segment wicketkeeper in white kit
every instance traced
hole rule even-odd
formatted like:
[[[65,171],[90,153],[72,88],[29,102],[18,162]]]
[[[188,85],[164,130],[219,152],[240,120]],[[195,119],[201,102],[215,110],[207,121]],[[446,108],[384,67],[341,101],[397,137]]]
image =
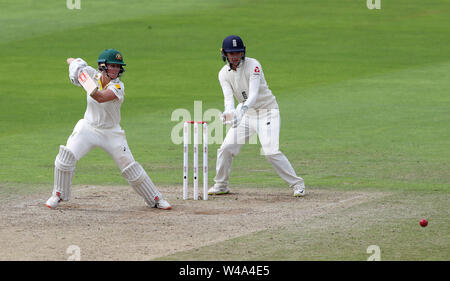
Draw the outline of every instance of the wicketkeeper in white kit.
[[[208,190],[208,194],[213,195],[227,194],[230,190],[229,185],[229,180],[233,158],[239,153],[242,146],[249,137],[256,133],[259,138],[265,157],[271,164],[280,177],[289,184],[295,197],[305,196],[305,189],[304,180],[296,174],[288,159],[279,149],[280,115],[276,99],[267,85],[261,65],[256,59],[246,57],[246,48],[241,38],[235,35],[230,35],[224,39],[221,51],[223,60],[228,63],[220,70],[218,77],[223,92],[225,109],[222,118],[225,124],[232,124],[217,154],[215,185]],[[240,103],[234,109],[234,97]]]
[[[84,118],[78,121],[65,146],[61,145],[55,161],[54,178],[54,188],[51,196],[46,203],[46,207],[53,208],[57,207],[60,201],[66,201],[70,200],[72,180],[74,175],[76,162],[95,147],[99,147],[106,151],[113,159],[121,171],[123,176],[136,192],[142,197],[147,206],[168,210],[171,206],[157,189],[143,168],[134,158],[128,146],[125,134],[120,125],[120,109],[124,99],[124,85],[119,78],[124,71],[125,64],[119,51],[112,49],[102,51],[98,59],[98,69],[91,68],[82,58],[68,58],[69,70],[69,78],[74,85],[83,87],[87,94],[87,106]]]

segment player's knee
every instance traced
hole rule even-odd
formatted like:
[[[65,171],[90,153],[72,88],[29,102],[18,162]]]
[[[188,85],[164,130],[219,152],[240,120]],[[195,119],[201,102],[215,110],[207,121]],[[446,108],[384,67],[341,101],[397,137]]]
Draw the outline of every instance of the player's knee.
[[[281,154],[281,150],[280,152],[278,144],[276,145],[268,144],[266,145],[262,145],[261,149],[261,153],[267,157],[270,157],[272,155],[277,155]]]
[[[236,155],[239,154],[240,150],[242,146],[243,145],[231,143],[223,143],[221,147],[219,148],[218,152],[221,153]]]
[[[266,158],[269,162],[276,161],[282,154],[281,152],[277,150],[278,151],[270,151],[270,154],[269,152],[268,154],[269,151],[264,151],[264,154]]]
[[[132,163],[126,166],[122,171],[122,176],[131,184],[136,184],[140,182],[145,172],[142,166],[137,162],[132,162]]]
[[[116,163],[121,171],[122,171],[127,167],[134,163],[136,161],[131,157],[123,156],[116,159]]]
[[[55,163],[55,167],[63,171],[73,171],[75,168],[75,164],[76,166],[77,159],[74,154],[70,149],[65,146],[61,145],[60,148],[58,155],[56,156]]]

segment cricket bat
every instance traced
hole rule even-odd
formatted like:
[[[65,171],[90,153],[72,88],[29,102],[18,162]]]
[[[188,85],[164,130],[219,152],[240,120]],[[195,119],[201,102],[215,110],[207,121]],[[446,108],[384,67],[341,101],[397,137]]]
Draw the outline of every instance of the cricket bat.
[[[85,90],[88,95],[92,95],[93,94],[98,90],[98,86],[96,82],[90,77],[86,71],[83,71],[79,74],[78,79],[78,80],[81,85]]]

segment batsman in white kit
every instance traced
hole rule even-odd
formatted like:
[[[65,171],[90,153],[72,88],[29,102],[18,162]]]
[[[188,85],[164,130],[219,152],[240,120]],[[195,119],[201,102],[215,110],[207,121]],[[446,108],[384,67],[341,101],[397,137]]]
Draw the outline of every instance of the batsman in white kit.
[[[223,60],[227,62],[220,71],[218,77],[223,92],[225,109],[222,117],[223,123],[232,125],[217,153],[215,185],[208,190],[208,194],[213,195],[226,194],[230,192],[229,180],[233,158],[239,153],[242,146],[249,137],[257,133],[265,156],[282,179],[287,182],[292,189],[295,197],[305,196],[305,189],[304,180],[296,174],[288,159],[279,149],[280,115],[276,99],[267,85],[261,65],[256,59],[246,57],[246,48],[241,38],[235,35],[230,35],[224,39],[221,51]],[[234,108],[234,97],[240,103]]]
[[[72,180],[74,175],[76,162],[95,147],[99,147],[106,151],[113,159],[121,171],[123,176],[136,192],[142,197],[147,206],[166,210],[171,209],[171,205],[165,200],[143,168],[134,158],[127,143],[125,134],[120,125],[120,109],[124,99],[124,84],[119,78],[124,71],[125,64],[119,51],[112,49],[102,51],[98,59],[98,70],[91,67],[81,58],[70,58],[66,60],[69,65],[69,78],[74,85],[83,87],[87,95],[87,106],[84,118],[78,121],[65,146],[61,145],[55,161],[54,184],[52,195],[46,203],[46,207],[53,208],[57,207],[60,201],[66,201],[70,200]]]

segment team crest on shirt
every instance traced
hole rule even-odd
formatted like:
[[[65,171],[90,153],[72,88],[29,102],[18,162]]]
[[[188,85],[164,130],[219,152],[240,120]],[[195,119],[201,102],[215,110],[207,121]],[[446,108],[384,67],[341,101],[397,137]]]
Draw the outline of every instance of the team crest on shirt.
[[[254,70],[254,74],[259,74],[260,72],[260,70],[258,66],[256,66]]]

